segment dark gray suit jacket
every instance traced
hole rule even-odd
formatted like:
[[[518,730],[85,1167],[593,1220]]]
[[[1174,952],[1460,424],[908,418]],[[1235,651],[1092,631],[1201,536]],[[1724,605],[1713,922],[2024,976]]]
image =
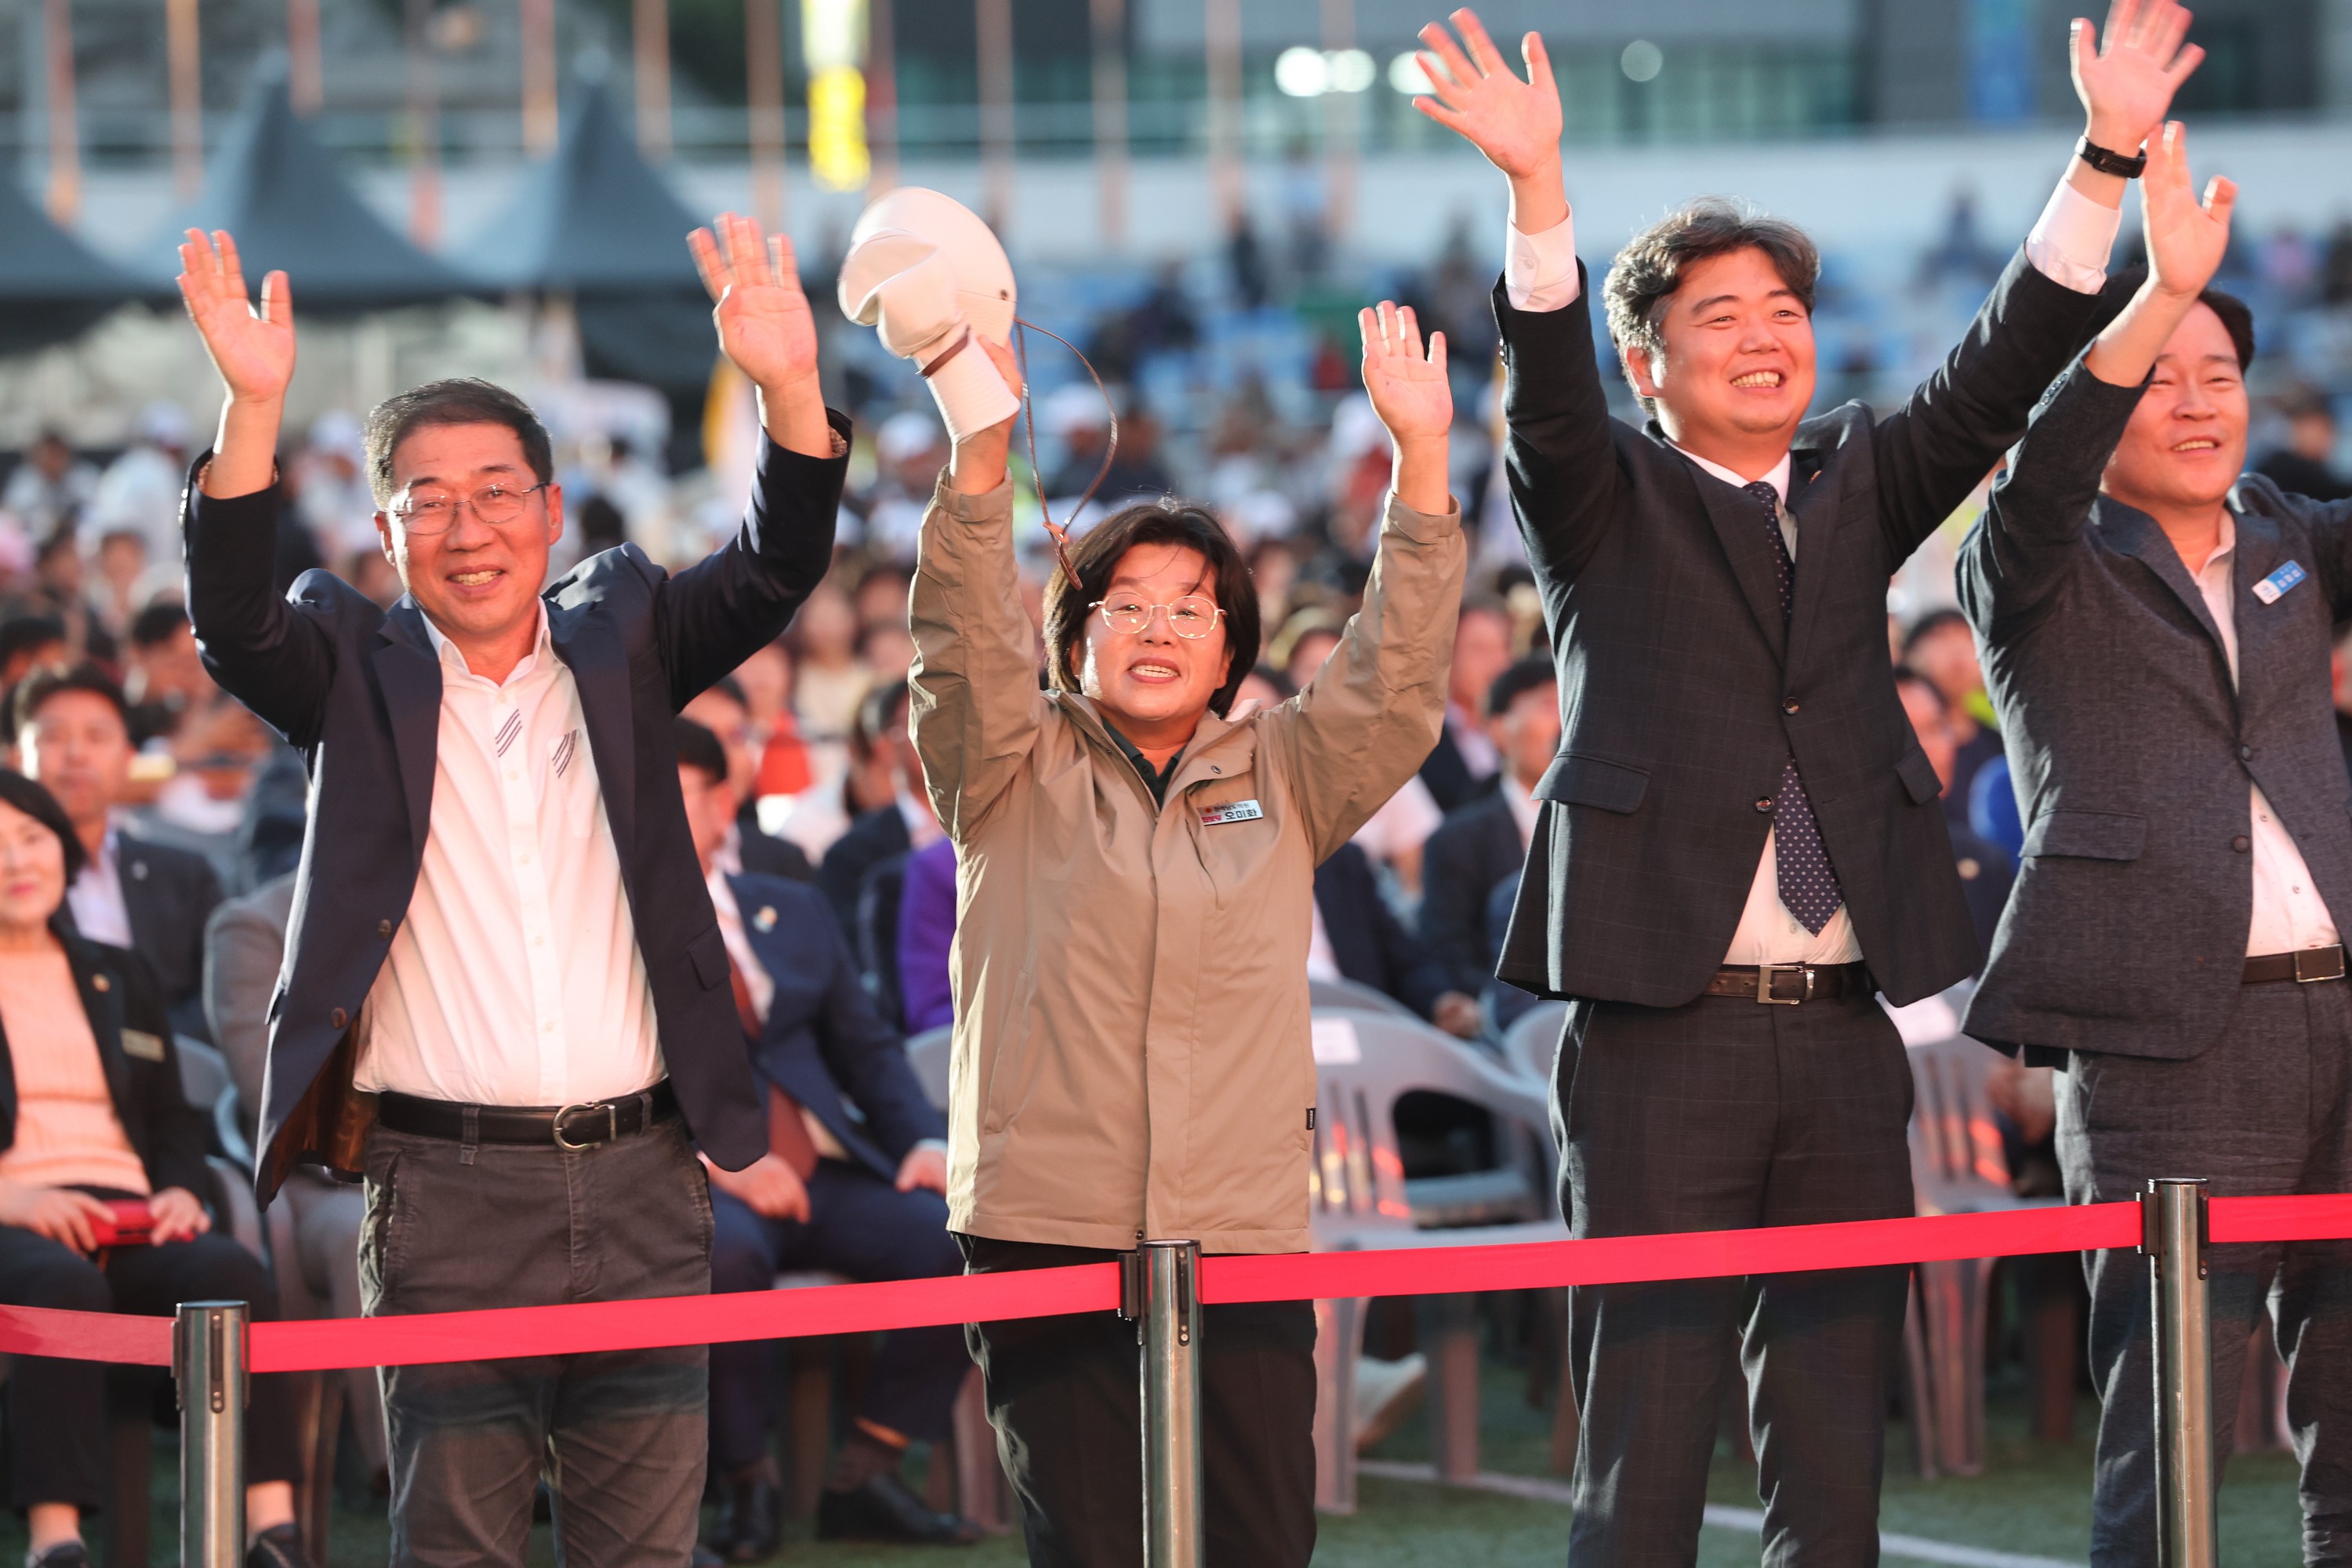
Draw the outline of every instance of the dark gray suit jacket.
[[[116,867],[133,949],[147,962],[175,1032],[209,1041],[201,994],[206,921],[223,899],[219,879],[208,859],[194,851],[146,840],[124,830],[117,835]],[[61,912],[70,926],[69,910]]]
[[[2234,689],[2216,625],[2178,552],[2147,515],[2096,494],[2099,477],[2142,392],[2104,384],[2078,363],[2039,414],[1958,559],[1960,597],[1982,644],[1988,689],[2000,714],[2026,831],[2016,883],[1965,1026],[1972,1037],[2042,1056],[2066,1048],[2175,1059],[2197,1056],[2215,1042],[2235,1005],[2252,911],[2251,784],[2258,784],[2290,833],[2338,928],[2352,930],[2352,799],[2332,710],[2329,656],[2334,625],[2352,613],[2352,505],[2285,495],[2263,476],[2246,475],[2230,497],[2237,531],[2231,601],[2240,658]],[[2309,576],[2268,605],[2252,589],[2291,560]]]
[[[2034,402],[2082,340],[2096,297],[2070,290],[2035,271],[2019,254],[1947,363],[1885,419],[1850,403],[1800,426],[1790,500],[1798,528],[1793,620],[1783,629],[1772,548],[1757,503],[1675,452],[1654,423],[1639,431],[1609,418],[1586,297],[1558,311],[1520,312],[1496,289],[1507,377],[1507,478],[1557,652],[1564,723],[1561,752],[1534,793],[1541,806],[1497,973],[1528,991],[1674,1007],[1696,998],[1724,960],[1759,862],[1786,759],[1795,755],[1870,970],[1891,1000],[1903,1004],[1939,991],[1976,969],[1979,952],[1956,873],[1936,774],[1906,719],[1887,667],[1886,580],[2020,437]]]

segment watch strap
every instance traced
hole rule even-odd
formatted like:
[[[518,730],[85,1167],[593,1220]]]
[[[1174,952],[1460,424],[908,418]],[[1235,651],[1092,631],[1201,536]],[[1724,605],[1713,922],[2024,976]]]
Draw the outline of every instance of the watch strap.
[[[2086,135],[2079,140],[2075,151],[2077,156],[2095,170],[2129,180],[2138,178],[2146,168],[2147,157],[2145,153],[2128,156],[2092,142]]]

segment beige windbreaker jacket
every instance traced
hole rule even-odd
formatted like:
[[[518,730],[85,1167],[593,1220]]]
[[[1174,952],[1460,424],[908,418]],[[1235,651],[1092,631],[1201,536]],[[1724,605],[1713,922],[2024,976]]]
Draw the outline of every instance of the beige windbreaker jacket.
[[[950,1224],[954,1230],[1002,1239],[1127,1250],[1144,1238],[1196,1238],[1211,1253],[1298,1251],[1307,1247],[1309,1122],[1315,1093],[1307,973],[1314,870],[1414,773],[1439,736],[1466,552],[1457,515],[1423,515],[1391,500],[1363,606],[1321,673],[1295,700],[1234,722],[1204,715],[1159,807],[1087,698],[1041,691],[1015,570],[1009,484],[986,496],[962,497],[942,484],[924,519],[912,597],[912,726],[932,802],[959,849],[958,922],[950,965],[956,1005],[950,1103]]]

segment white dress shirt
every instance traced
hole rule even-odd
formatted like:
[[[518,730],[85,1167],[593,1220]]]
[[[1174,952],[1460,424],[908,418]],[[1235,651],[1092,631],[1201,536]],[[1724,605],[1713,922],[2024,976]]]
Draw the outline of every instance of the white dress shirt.
[[[119,827],[110,823],[98,855],[89,859],[68,890],[68,901],[77,930],[88,940],[128,949],[133,946],[129,916],[120,878]]]
[[[2305,859],[2258,784],[2250,787],[2252,901],[2246,955],[2255,956],[2335,945],[2339,940],[2337,929],[2308,871]],[[2239,676],[2239,653],[2233,610],[2235,514],[2224,509],[2219,544],[2194,575],[2201,595],[2220,633],[2233,686]]]
[[[1809,932],[1779,900],[1775,839],[1769,828],[1759,864],[1725,960],[1726,964],[1827,964],[1856,962],[1863,956],[1843,901],[1818,933]],[[2104,285],[2106,263],[2120,221],[2120,213],[2091,200],[2062,179],[2025,242],[2029,262],[2046,277],[2079,292],[2094,292]],[[1579,292],[1572,213],[1555,226],[1532,236],[1508,226],[1504,274],[1507,295],[1514,308],[1533,312],[1558,310],[1576,301]],[[1781,533],[1793,562],[1797,553],[1797,528],[1787,504],[1792,460],[1785,454],[1770,472],[1761,477],[1779,493]],[[1734,471],[1685,450],[1684,455],[1706,471],[1737,488],[1751,481]]]
[[[659,1081],[665,1072],[652,1000],[572,672],[552,652],[543,605],[534,649],[499,683],[470,672],[456,647],[425,621],[443,679],[429,829],[414,896],[363,1009],[355,1087],[465,1103],[556,1107],[635,1092]]]
[[[1499,788],[1517,831],[1523,849],[1530,845],[1538,814],[1538,806],[1528,788],[1520,784],[1513,773],[1507,768],[1500,776]]]

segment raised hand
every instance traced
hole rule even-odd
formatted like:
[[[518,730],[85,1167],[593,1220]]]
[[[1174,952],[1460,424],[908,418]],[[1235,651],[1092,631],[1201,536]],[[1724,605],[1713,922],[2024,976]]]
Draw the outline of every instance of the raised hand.
[[[297,358],[288,275],[277,269],[264,277],[258,308],[250,302],[235,241],[227,232],[189,229],[178,250],[183,268],[177,281],[187,308],[226,390],[215,442],[215,453],[199,479],[204,495],[223,498],[256,494],[271,485],[284,400]]]
[[[1529,79],[1524,82],[1503,58],[1473,11],[1463,7],[1450,16],[1463,37],[1459,47],[1443,24],[1432,22],[1418,34],[1426,49],[1420,58],[1433,92],[1412,100],[1418,110],[1466,138],[1502,173],[1516,179],[1545,172],[1558,160],[1562,118],[1559,97],[1542,42],[1537,33],[1528,32],[1521,44]]]
[[[813,314],[802,289],[791,241],[782,234],[764,237],[755,221],[731,213],[721,215],[714,227],[693,230],[688,242],[702,280],[715,303],[713,317],[723,353],[758,388],[762,423],[778,444],[809,456],[829,456],[834,448],[818,381],[817,341]]]
[[[2112,0],[2103,37],[2087,17],[2074,20],[2070,38],[2071,70],[2075,89],[2087,114],[2086,135],[2093,143],[2128,157],[2156,134],[2177,90],[2205,58],[2201,47],[2183,43],[2192,16],[2177,0]]]
[[[216,231],[208,237],[201,231],[190,228],[178,248],[182,268],[177,283],[190,315],[231,398],[249,403],[272,403],[282,400],[295,367],[296,345],[287,273],[276,269],[264,277],[258,308],[251,303],[235,241],[226,231]]]
[[[2185,149],[2185,127],[2177,121],[2168,122],[2148,147],[2148,164],[2143,183],[2144,223],[2151,281],[2162,293],[2192,299],[2205,288],[2220,266],[2228,247],[2230,221],[2236,194],[2235,183],[2217,175],[2208,183],[2201,205],[2195,194]]]
[[[1443,332],[1432,333],[1425,351],[1413,310],[1383,300],[1377,308],[1360,310],[1359,323],[1363,343],[1362,376],[1374,409],[1396,447],[1395,490],[1403,503],[1418,510],[1441,513],[1448,509],[1446,454],[1454,411]]]

